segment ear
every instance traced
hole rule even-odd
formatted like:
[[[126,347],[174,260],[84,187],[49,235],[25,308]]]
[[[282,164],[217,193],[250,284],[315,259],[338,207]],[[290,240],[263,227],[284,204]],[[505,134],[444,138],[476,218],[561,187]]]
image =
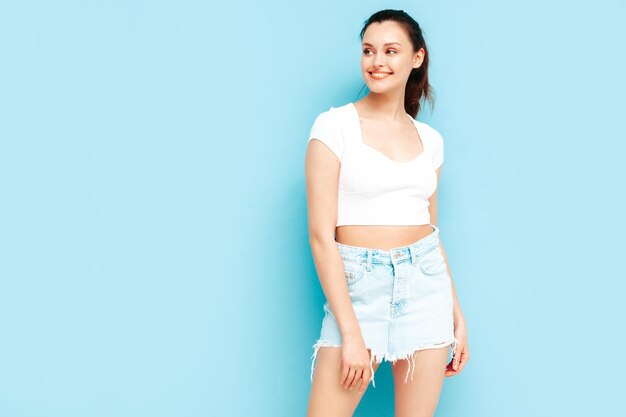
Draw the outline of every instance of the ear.
[[[421,49],[415,53],[414,57],[414,61],[413,68],[419,68],[421,65],[423,61],[424,54],[424,50],[423,48],[419,48]]]

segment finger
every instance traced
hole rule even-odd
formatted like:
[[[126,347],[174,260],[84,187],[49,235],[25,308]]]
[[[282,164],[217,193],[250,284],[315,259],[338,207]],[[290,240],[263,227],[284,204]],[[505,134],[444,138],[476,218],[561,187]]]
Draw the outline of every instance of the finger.
[[[359,394],[363,394],[365,392],[365,388],[367,385],[368,380],[365,375],[365,373],[364,373],[362,378],[360,380],[359,378],[359,383],[358,388]]]
[[[356,388],[358,393],[360,394],[363,392],[363,388],[365,384],[365,379],[362,375],[357,381],[355,385],[355,389]]]
[[[445,376],[452,376],[457,374],[460,373],[469,359],[469,355],[467,350],[465,350],[461,355],[460,362],[459,360],[459,365],[457,365],[457,369],[454,369],[454,358],[446,367]]]
[[[372,376],[372,372],[368,366],[364,371],[361,379],[361,383],[359,387],[359,393],[363,393],[366,389],[369,383]]]
[[[357,369],[355,373],[355,377],[353,381],[351,383],[349,387],[349,390],[353,390],[355,388],[362,377],[363,370],[361,369]]]
[[[455,358],[456,362],[456,368],[454,369],[458,370],[460,369],[460,365],[461,363],[466,361],[466,358],[469,354],[467,348],[465,348],[459,353],[458,358]]]
[[[461,355],[461,358],[458,371],[460,372],[465,366],[468,361],[469,361],[470,357],[469,353]]]
[[[344,364],[342,368],[342,371],[340,377],[340,385],[344,385],[345,387],[346,381],[346,377],[347,379],[350,369],[350,368]]]
[[[455,370],[454,369],[454,358],[446,365],[445,372],[445,376],[447,377],[455,375],[457,373],[459,373]]]
[[[349,368],[348,367],[346,377],[344,378],[343,385],[344,385],[343,387],[345,390],[352,379],[353,370]]]
[[[455,375],[459,372],[453,369],[452,365],[449,365],[446,370],[445,372],[445,376],[448,377],[450,377]]]
[[[371,371],[369,367],[364,370],[363,375],[361,379],[362,383],[359,387],[359,393],[363,393],[368,385],[372,375],[371,376]]]
[[[344,389],[348,389],[352,383],[355,377],[356,371],[355,369],[351,369],[349,374],[347,380],[346,384],[344,385]]]

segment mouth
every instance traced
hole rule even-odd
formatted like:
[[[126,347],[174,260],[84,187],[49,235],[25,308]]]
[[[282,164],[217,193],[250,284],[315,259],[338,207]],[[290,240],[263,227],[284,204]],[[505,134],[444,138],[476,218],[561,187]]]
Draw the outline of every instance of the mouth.
[[[368,72],[373,79],[377,79],[378,80],[383,79],[388,77],[393,73],[389,72],[382,72],[378,71],[372,72],[368,71]]]

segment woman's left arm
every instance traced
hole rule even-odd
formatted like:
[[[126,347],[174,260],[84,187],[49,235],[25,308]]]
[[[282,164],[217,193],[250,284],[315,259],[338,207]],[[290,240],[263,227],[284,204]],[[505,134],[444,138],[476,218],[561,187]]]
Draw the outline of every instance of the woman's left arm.
[[[453,314],[455,338],[457,339],[457,349],[454,357],[446,369],[446,376],[451,376],[461,372],[469,358],[467,330],[465,319],[458,299],[446,253],[440,236],[440,240],[439,244],[446,266],[451,283],[453,302]],[[430,223],[436,226],[438,225],[437,211],[437,191],[438,187],[429,199]],[[437,170],[437,183],[438,185],[441,171],[441,165]]]
[[[455,327],[461,324],[465,324],[465,320],[462,312],[460,304],[458,300],[455,288],[447,258],[443,244],[440,237],[439,247],[440,246],[446,265],[450,279],[451,283],[454,306],[453,310],[454,322]]]

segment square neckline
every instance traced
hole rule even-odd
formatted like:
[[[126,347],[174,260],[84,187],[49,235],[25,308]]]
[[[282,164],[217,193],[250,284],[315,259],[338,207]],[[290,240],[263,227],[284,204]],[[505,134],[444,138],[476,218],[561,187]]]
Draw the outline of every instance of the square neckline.
[[[415,157],[409,160],[405,161],[401,161],[395,160],[378,150],[367,144],[363,141],[363,137],[360,120],[360,116],[353,102],[349,103],[353,111],[353,113],[356,117],[356,125],[358,133],[359,144],[366,148],[370,149],[372,151],[385,159],[390,162],[398,164],[407,164],[415,162],[419,160],[424,155],[426,151],[425,144],[422,138],[422,135],[417,124],[411,115],[405,112],[407,116],[411,121],[418,135],[419,140],[422,145],[422,152]]]

